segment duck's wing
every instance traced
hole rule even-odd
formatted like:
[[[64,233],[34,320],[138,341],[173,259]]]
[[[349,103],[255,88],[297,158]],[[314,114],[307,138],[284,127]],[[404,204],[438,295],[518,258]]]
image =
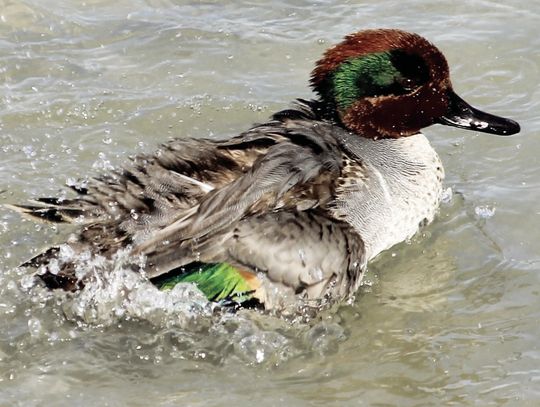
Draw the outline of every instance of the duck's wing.
[[[186,263],[186,257],[206,258],[212,247],[223,245],[221,239],[240,222],[249,218],[277,212],[301,212],[315,208],[321,211],[333,199],[336,182],[339,178],[343,159],[338,144],[328,131],[331,126],[322,123],[317,126],[310,122],[287,121],[280,126],[273,128],[257,128],[257,132],[246,133],[241,137],[219,145],[219,149],[234,151],[240,147],[245,148],[254,142],[260,143],[260,134],[271,137],[272,144],[264,148],[264,153],[259,155],[245,171],[228,183],[213,189],[200,198],[195,205],[186,210],[178,211],[175,221],[136,240],[134,253],[146,255],[152,268],[150,275],[153,277]]]
[[[194,281],[210,299],[245,298],[246,290],[267,308],[284,308],[287,300],[296,298],[317,299],[327,295],[333,298],[344,298],[355,292],[359,285],[366,261],[363,241],[350,225],[335,218],[333,205],[336,193],[341,187],[348,159],[344,157],[336,137],[331,133],[337,129],[328,123],[286,119],[277,126],[257,128],[239,137],[219,145],[219,149],[237,154],[240,149],[258,148],[259,153],[245,170],[230,182],[217,186],[209,191],[187,210],[179,211],[173,222],[138,239],[133,252],[147,257],[146,274],[155,281],[176,270],[171,281]]]
[[[305,299],[319,299],[327,295],[333,298],[347,297],[357,290],[366,261],[363,240],[353,228],[333,215],[336,190],[341,189],[343,167],[348,162],[332,133],[333,126],[323,123],[316,125],[312,123],[290,122],[273,135],[274,144],[268,146],[246,171],[231,182],[209,192],[198,201],[197,205],[182,213],[176,221],[152,233],[135,246],[134,254],[143,254],[147,259],[145,271],[149,277],[154,279],[173,270],[180,270],[186,277],[179,280],[196,282],[209,298],[244,297],[242,291],[249,287],[254,297],[268,308],[285,308],[288,298],[292,301],[298,296]],[[247,145],[252,142],[252,135],[247,135],[241,142]],[[206,264],[194,270],[189,266],[191,262]],[[229,149],[241,140],[237,139],[222,148]]]

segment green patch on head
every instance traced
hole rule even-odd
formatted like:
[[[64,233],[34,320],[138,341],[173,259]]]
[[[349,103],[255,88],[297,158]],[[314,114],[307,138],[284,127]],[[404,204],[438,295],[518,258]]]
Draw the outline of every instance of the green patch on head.
[[[333,91],[336,102],[340,109],[346,109],[352,105],[355,101],[363,97],[374,96],[395,84],[400,79],[401,75],[392,62],[392,56],[391,52],[382,52],[365,55],[361,57],[350,59],[342,63],[333,74],[332,81]]]
[[[251,299],[255,287],[252,287],[252,281],[250,281],[238,270],[234,267],[226,263],[193,263],[186,266],[182,272],[154,279],[153,282],[162,290],[171,289],[179,283],[194,283],[210,301],[221,301],[228,300],[240,303]]]

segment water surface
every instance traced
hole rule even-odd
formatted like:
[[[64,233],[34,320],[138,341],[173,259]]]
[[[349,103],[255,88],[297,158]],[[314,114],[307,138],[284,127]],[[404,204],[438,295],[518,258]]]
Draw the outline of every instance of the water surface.
[[[250,312],[222,316],[194,290],[182,286],[169,295],[159,293],[122,269],[122,252],[108,288],[69,298],[37,289],[17,264],[52,243],[61,241],[70,231],[28,222],[2,208],[0,213],[0,405],[220,406],[387,405],[534,405],[540,400],[539,301],[540,242],[539,169],[540,143],[539,40],[540,5],[527,1],[369,1],[357,2],[299,1],[175,2],[164,0],[87,0],[0,0],[0,202],[20,202],[32,197],[65,194],[64,185],[124,163],[127,156],[149,150],[172,137],[228,137],[288,105],[294,98],[312,96],[306,82],[315,60],[344,35],[364,28],[395,27],[418,32],[437,44],[448,57],[456,90],[475,106],[521,121],[522,134],[505,138],[437,126],[425,130],[442,157],[447,173],[448,198],[435,222],[411,240],[380,256],[370,267],[366,282],[355,301],[325,312],[310,321],[294,323]],[[112,264],[92,264],[88,267],[111,269]]]

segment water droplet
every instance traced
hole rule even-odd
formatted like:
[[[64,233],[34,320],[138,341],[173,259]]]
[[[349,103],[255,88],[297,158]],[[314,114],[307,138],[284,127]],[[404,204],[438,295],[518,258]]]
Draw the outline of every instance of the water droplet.
[[[36,155],[36,153],[33,147],[34,146],[29,145],[22,147],[22,150],[28,158],[35,157]]]
[[[451,187],[449,187],[444,190],[443,190],[441,198],[442,203],[446,203],[444,204],[451,202],[451,201],[453,197],[453,191]]]
[[[34,275],[26,275],[22,277],[20,281],[21,288],[26,291],[33,287],[35,283],[35,279]]]
[[[33,317],[28,320],[28,327],[30,334],[33,337],[39,337],[42,331],[42,326],[40,321],[36,318]]]
[[[67,262],[73,259],[75,254],[75,253],[71,246],[67,245],[68,244],[64,244],[60,246],[58,257],[59,258],[61,262]]]
[[[264,350],[260,349],[257,349],[256,352],[256,359],[257,363],[262,363],[264,360]]]

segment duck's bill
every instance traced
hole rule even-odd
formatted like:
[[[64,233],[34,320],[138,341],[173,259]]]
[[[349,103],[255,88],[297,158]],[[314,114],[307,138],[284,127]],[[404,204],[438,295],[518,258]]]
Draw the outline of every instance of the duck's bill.
[[[516,122],[512,120],[487,113],[474,108],[452,91],[450,91],[448,96],[449,98],[449,107],[448,112],[437,120],[438,123],[465,129],[505,136],[516,134],[520,131],[520,125]]]

